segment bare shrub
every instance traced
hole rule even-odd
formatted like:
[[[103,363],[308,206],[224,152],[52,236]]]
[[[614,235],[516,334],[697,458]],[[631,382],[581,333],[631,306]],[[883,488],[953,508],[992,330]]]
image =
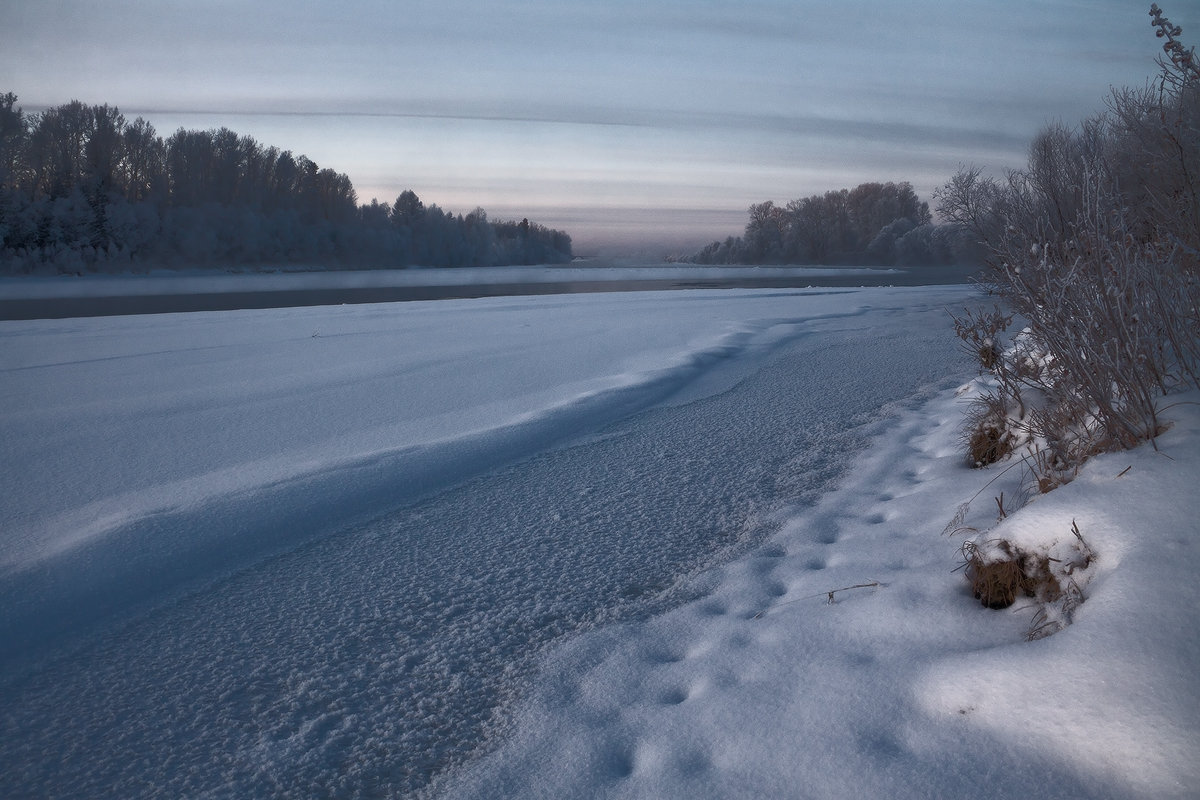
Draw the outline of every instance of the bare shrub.
[[[1115,90],[1106,111],[1072,129],[1058,124],[1045,129],[1031,144],[1027,168],[1009,173],[1003,181],[984,176],[977,168],[964,169],[935,194],[942,216],[971,230],[988,249],[988,284],[1027,325],[1029,344],[1040,356],[1026,359],[1016,347],[1004,351],[996,337],[1008,325],[1001,311],[956,317],[956,331],[997,379],[1000,402],[1014,407],[1032,442],[1051,451],[1036,462],[1039,486],[1051,487],[1089,455],[1108,449],[1132,447],[1161,433],[1159,406],[1161,396],[1187,384],[1200,386],[1200,74],[1193,56],[1178,43],[1181,32],[1152,5],[1152,23],[1166,43],[1157,83],[1142,90]],[[977,444],[986,452],[991,418],[973,409],[968,423],[979,430],[968,442],[973,463]],[[1038,403],[1029,404],[1031,387]]]
[[[1000,360],[1003,354],[1001,348],[1001,335],[1012,323],[1013,315],[1004,313],[996,306],[990,311],[964,309],[961,315],[951,315],[954,322],[956,335],[963,341],[969,353],[977,359],[984,370],[993,371],[1001,366]]]

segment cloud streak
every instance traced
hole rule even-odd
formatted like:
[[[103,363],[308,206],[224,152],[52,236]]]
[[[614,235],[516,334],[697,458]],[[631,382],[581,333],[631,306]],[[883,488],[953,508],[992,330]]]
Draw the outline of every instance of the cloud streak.
[[[333,3],[127,0],[102,4],[71,0],[0,6],[0,27],[8,31],[0,66],[26,107],[57,104],[73,98],[119,105],[128,116],[144,115],[161,130],[225,125],[348,173],[363,197],[388,200],[409,186],[443,206],[594,208],[631,215],[659,208],[695,209],[697,220],[712,222],[712,212],[739,216],[750,202],[787,199],[869,180],[911,180],[924,195],[964,161],[1000,169],[1020,164],[1027,140],[1049,120],[1073,121],[1099,108],[1109,85],[1140,84],[1153,72],[1157,46],[1144,11],[1126,0],[984,3],[753,0],[742,3],[666,0],[484,2],[355,0]],[[1200,32],[1195,10],[1167,8],[1187,35]],[[588,241],[588,223],[580,217],[572,232]]]

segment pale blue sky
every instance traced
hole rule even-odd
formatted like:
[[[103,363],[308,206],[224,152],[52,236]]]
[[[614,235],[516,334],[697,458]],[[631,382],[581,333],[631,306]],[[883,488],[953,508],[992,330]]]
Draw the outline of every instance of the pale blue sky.
[[[118,105],[129,119],[144,115],[165,135],[180,127],[228,127],[350,175],[362,201],[391,200],[405,187],[450,210],[464,212],[480,204],[495,217],[528,217],[572,232],[579,252],[610,244],[618,249],[686,250],[742,230],[750,202],[790,199],[871,180],[910,180],[924,199],[963,162],[999,170],[1021,164],[1028,139],[1048,120],[1074,121],[1100,108],[1110,85],[1142,84],[1153,72],[1158,46],[1142,0],[1079,0],[1075,2],[875,2],[615,0],[340,2],[191,0],[0,0],[0,91],[14,90],[28,111],[74,99]],[[1184,28],[1184,42],[1200,43],[1200,10],[1195,2],[1165,2],[1164,12]]]

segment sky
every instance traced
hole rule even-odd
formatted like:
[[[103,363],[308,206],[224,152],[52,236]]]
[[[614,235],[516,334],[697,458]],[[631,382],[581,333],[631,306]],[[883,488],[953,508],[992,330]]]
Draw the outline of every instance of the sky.
[[[405,189],[458,214],[482,205],[492,218],[528,218],[572,233],[577,254],[690,252],[709,241],[742,232],[750,203],[788,200],[871,181],[910,181],[924,200],[963,163],[998,171],[1022,165],[1029,139],[1047,122],[1073,123],[1101,108],[1111,86],[1142,85],[1154,72],[1159,46],[1142,0],[1062,0],[1054,2],[746,0],[738,3],[703,0],[341,0],[337,2],[188,0],[0,0],[0,91],[14,91],[27,112],[75,99],[118,106],[128,119],[144,116],[165,136],[178,128],[227,127],[349,175],[362,202],[391,201]],[[1168,0],[1163,9],[1191,44],[1200,40],[1200,6]]]

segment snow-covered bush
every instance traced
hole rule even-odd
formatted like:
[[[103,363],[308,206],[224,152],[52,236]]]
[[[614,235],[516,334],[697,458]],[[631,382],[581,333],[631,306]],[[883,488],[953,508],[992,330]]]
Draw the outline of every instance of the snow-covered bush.
[[[1073,522],[1070,532],[1031,530],[1007,519],[1014,508],[1073,479],[1083,462],[1102,451],[1131,448],[1162,433],[1160,414],[1165,394],[1200,384],[1200,66],[1178,41],[1181,31],[1151,6],[1152,25],[1166,42],[1158,80],[1143,90],[1114,90],[1106,111],[1072,129],[1057,124],[1046,129],[1031,144],[1027,167],[997,181],[975,168],[963,169],[936,194],[942,216],[972,233],[987,250],[988,287],[1007,304],[1007,310],[967,311],[955,318],[956,332],[987,374],[968,387],[977,392],[968,409],[963,435],[971,465],[982,468],[1016,454],[1020,460],[1002,468],[984,487],[997,491],[996,482],[1014,466],[1024,465],[1024,476],[1006,484],[1015,497],[996,496],[999,518],[995,530],[964,523],[970,502],[963,504],[946,531],[973,535],[962,545],[963,566],[975,597],[991,609],[1009,607],[1020,597],[1031,597],[1037,611],[1028,633],[1030,640],[1047,636],[1066,626],[1084,597],[1092,563],[1097,557]],[[1016,318],[1025,326],[1013,336],[1007,333]]]
[[[1028,326],[1025,336],[1041,355],[1032,361],[1017,347],[987,366],[996,375],[998,404],[1018,411],[1016,419],[1032,440],[1055,451],[1040,461],[1067,470],[1097,451],[1135,446],[1161,432],[1159,410],[1162,396],[1187,384],[1200,385],[1200,72],[1178,41],[1179,31],[1153,6],[1150,14],[1171,59],[1160,59],[1160,77],[1144,91],[1114,91],[1107,110],[1072,130],[1058,124],[1045,129],[1031,144],[1028,166],[1000,180],[984,177],[979,169],[963,169],[937,195],[942,216],[970,230],[988,248],[989,285]],[[957,319],[958,333],[968,344],[996,355],[1003,327],[994,316],[970,315]],[[991,425],[991,415],[980,415],[976,420]],[[1031,393],[1038,398],[1033,407],[1025,400]]]
[[[974,595],[985,606],[995,609],[1009,608],[1021,597],[1031,598],[1039,606],[1027,635],[1029,639],[1044,638],[1067,626],[1075,610],[1084,601],[1084,590],[1090,578],[1090,568],[1097,555],[1083,537],[1077,524],[1072,522],[1070,537],[1057,535],[1047,538],[1041,535],[1030,541],[1001,538],[981,538],[967,541],[962,545],[963,564]]]

